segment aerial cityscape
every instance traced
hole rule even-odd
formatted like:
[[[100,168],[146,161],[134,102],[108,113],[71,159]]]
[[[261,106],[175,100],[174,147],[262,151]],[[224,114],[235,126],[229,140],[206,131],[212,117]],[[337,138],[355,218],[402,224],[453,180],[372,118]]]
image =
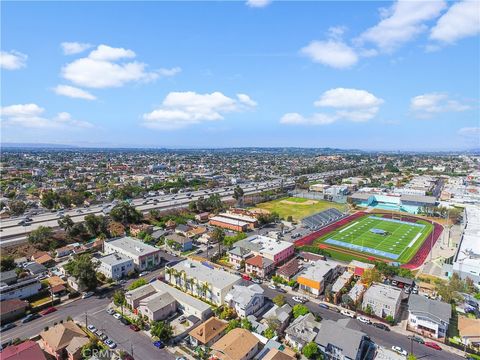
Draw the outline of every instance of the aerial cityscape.
[[[479,0],[313,1],[249,0],[245,1],[9,1],[1,1],[0,218],[0,360],[374,360],[461,359],[480,360],[480,4]]]

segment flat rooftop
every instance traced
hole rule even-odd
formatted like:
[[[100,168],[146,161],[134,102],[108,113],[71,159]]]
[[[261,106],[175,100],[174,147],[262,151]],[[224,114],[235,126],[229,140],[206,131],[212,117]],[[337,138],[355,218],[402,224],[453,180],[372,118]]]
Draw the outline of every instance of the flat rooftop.
[[[222,222],[226,224],[238,226],[244,226],[249,225],[249,223],[241,220],[238,220],[222,216],[215,216],[211,218],[210,217],[210,221],[215,221]]]
[[[273,255],[277,254],[293,246],[293,244],[289,242],[279,240],[265,236],[258,235],[254,235],[238,242],[233,246],[237,247],[241,247],[249,249],[260,253],[260,255],[264,254]]]
[[[198,281],[210,283],[214,287],[219,288],[223,288],[236,283],[241,279],[240,276],[235,275],[223,270],[216,268],[211,265],[205,264],[197,261],[189,260],[185,260],[180,262],[173,266],[174,269],[178,271],[185,271],[187,277],[192,278],[196,278]]]
[[[159,251],[159,249],[150,245],[146,244],[139,240],[126,236],[128,237],[124,237],[105,242],[110,245],[118,248],[134,256],[140,256]]]

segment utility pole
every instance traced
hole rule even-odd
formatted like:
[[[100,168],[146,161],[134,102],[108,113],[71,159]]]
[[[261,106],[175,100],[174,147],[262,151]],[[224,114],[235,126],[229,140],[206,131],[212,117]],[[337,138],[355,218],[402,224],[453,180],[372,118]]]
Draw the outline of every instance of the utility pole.
[[[87,312],[85,312],[85,326],[88,327],[88,321]]]

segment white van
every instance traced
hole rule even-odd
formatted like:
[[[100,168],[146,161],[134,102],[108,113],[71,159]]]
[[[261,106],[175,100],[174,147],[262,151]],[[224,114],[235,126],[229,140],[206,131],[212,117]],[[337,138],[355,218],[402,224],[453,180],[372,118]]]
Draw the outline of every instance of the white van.
[[[353,318],[355,318],[355,313],[354,313],[351,311],[344,309],[343,309],[339,312],[343,315]]]

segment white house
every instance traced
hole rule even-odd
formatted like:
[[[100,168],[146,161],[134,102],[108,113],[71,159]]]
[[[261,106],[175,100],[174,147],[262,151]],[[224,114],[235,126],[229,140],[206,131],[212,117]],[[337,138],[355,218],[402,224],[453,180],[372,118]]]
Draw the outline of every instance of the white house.
[[[225,301],[230,307],[234,308],[238,316],[243,318],[256,313],[264,304],[264,291],[258,284],[253,284],[249,286],[234,285],[230,292],[225,296]]]
[[[119,253],[113,253],[98,259],[99,265],[97,271],[103,274],[108,278],[116,280],[120,279],[134,271],[134,264],[132,259]]]
[[[140,271],[158,266],[161,262],[160,250],[139,240],[134,239],[130,237],[123,237],[104,242],[104,253],[107,254],[117,253],[125,256],[133,260],[134,267]]]
[[[409,296],[408,309],[408,316],[407,329],[411,330],[426,336],[438,339],[446,338],[446,336],[452,312],[451,305],[447,303],[430,299],[420,295],[413,294]]]

